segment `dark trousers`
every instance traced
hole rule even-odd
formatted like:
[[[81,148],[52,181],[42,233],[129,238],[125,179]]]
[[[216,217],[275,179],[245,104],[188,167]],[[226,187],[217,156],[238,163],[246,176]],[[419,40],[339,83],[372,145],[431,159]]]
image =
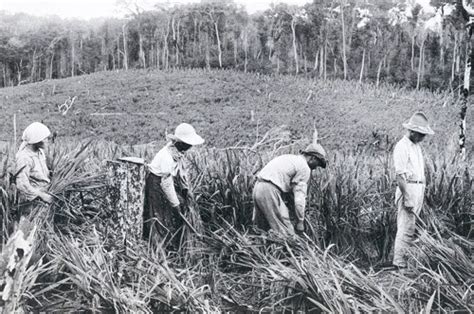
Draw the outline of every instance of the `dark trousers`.
[[[183,222],[181,217],[175,208],[172,207],[161,188],[161,177],[157,176],[150,172],[146,177],[145,194],[144,223],[143,232],[145,239],[149,240],[154,243],[164,242],[164,247],[174,251],[178,250],[183,230]],[[179,188],[177,191],[179,195]]]

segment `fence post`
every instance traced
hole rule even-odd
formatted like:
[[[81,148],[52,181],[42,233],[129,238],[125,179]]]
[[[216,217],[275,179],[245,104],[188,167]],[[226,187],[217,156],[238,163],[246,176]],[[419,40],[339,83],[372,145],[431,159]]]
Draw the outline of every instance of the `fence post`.
[[[133,241],[141,239],[143,231],[143,218],[144,196],[145,172],[144,159],[133,157],[126,157],[115,160],[108,160],[106,163],[108,186],[107,184],[107,198],[106,200],[108,208],[112,215],[108,225],[109,230],[117,234],[118,240],[121,244],[128,240]]]

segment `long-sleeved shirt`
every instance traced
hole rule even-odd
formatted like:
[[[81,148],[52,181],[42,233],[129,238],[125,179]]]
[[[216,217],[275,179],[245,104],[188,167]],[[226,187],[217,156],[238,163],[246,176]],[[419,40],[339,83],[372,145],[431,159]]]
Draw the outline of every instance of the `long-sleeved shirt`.
[[[304,213],[306,205],[306,200],[308,184],[311,175],[311,171],[304,156],[300,155],[285,154],[277,157],[272,160],[258,173],[257,177],[262,180],[271,182],[279,188],[282,192],[287,193],[293,191],[294,196],[296,216],[300,222],[304,221]]]
[[[28,144],[20,150],[16,155],[16,173],[18,173],[16,180],[17,189],[20,191],[21,195],[28,200],[32,200],[39,196],[46,191],[47,187],[50,183],[49,170],[46,163],[46,158],[43,150],[34,151]]]
[[[179,206],[180,204],[175,187],[175,178],[177,182],[183,189],[189,189],[188,173],[184,155],[177,150],[171,142],[170,142],[157,153],[152,161],[148,166],[150,171],[157,176],[161,177],[161,187],[168,200],[173,207]]]
[[[417,184],[421,184],[425,182],[424,161],[422,149],[420,145],[412,142],[408,137],[409,136],[404,136],[395,146],[393,156],[395,171],[396,175],[400,175],[409,183],[413,182],[417,182]],[[410,194],[405,202],[407,206],[411,206]],[[400,194],[400,191],[397,192]]]

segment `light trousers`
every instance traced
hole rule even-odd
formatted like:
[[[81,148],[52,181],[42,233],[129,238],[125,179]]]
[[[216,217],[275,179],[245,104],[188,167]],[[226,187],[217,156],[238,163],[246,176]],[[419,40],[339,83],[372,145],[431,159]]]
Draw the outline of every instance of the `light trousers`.
[[[254,220],[260,228],[259,217],[263,218],[272,230],[282,235],[286,236],[295,235],[294,229],[289,216],[289,211],[282,197],[282,193],[277,186],[269,182],[261,181],[257,181],[254,187],[253,193],[254,207]]]
[[[413,211],[408,211],[405,206],[402,194],[399,188],[397,188],[396,195],[396,203],[398,211],[397,214],[397,231],[395,240],[393,264],[400,267],[407,267],[408,251],[413,242],[416,228],[416,218],[420,213],[423,205],[424,193],[425,188],[424,184],[419,184],[407,183],[407,191],[413,207]]]

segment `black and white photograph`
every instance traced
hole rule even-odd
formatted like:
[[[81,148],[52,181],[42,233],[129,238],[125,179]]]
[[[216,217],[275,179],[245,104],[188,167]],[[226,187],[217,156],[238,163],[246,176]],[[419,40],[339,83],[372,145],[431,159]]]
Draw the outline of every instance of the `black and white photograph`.
[[[0,313],[472,313],[474,309],[474,139],[473,122],[474,0],[0,0]]]

